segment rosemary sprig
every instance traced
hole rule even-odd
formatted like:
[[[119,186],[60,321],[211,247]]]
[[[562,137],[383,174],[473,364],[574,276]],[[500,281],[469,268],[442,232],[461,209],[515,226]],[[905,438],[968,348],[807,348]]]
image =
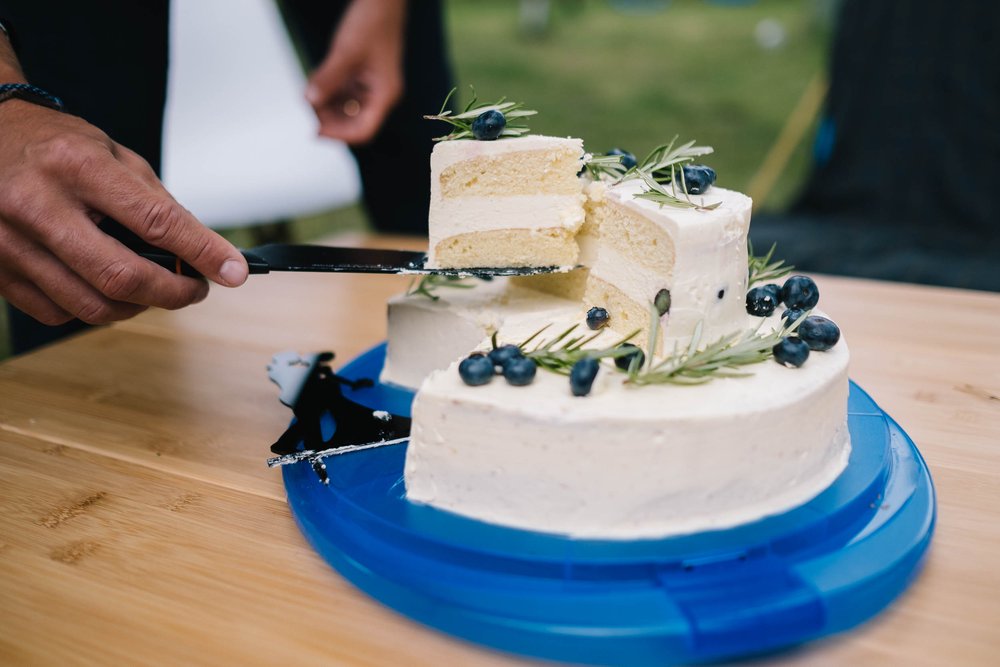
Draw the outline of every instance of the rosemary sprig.
[[[519,102],[508,102],[504,96],[493,104],[477,105],[478,99],[472,88],[472,98],[461,113],[455,114],[446,107],[453,94],[457,91],[457,87],[451,90],[445,99],[437,115],[425,115],[424,119],[444,121],[454,128],[449,134],[434,138],[434,141],[468,139],[473,137],[472,124],[477,117],[486,111],[495,110],[503,113],[506,120],[506,125],[501,133],[501,137],[515,137],[525,135],[531,130],[524,124],[523,119],[538,114],[535,110],[524,109],[524,104]]]
[[[604,332],[604,328],[592,334],[575,334],[579,325],[574,324],[550,339],[537,342],[531,349],[527,347],[552,325],[544,326],[518,345],[524,355],[537,363],[540,368],[563,375],[569,375],[573,365],[583,358],[612,359],[630,354],[630,349],[620,349],[621,345],[638,335],[639,329],[622,338],[609,347],[588,349],[584,347],[596,339]],[[498,347],[497,337],[495,333],[492,338],[493,348]]]
[[[757,283],[768,282],[781,278],[789,274],[794,270],[794,266],[785,264],[783,260],[771,261],[776,248],[775,242],[764,256],[754,256],[752,243],[748,241],[748,265],[749,271],[748,288]]]
[[[606,176],[617,181],[629,170],[621,163],[622,155],[598,154],[591,154],[589,153],[584,156],[584,167],[592,179],[596,181],[601,179]]]
[[[760,328],[728,334],[709,344],[702,346],[703,323],[699,323],[686,350],[680,351],[676,347],[671,355],[655,364],[648,361],[642,370],[634,363],[628,370],[628,382],[637,385],[664,384],[679,384],[683,385],[702,384],[720,377],[745,377],[752,374],[739,370],[741,367],[762,362],[773,357],[772,349],[783,338],[793,333],[805,316],[794,322],[769,332],[761,333]],[[654,309],[650,316],[655,319],[650,325],[651,333],[658,319]]]
[[[648,173],[659,183],[667,183],[674,179],[674,172],[683,165],[694,161],[695,158],[713,153],[714,149],[709,146],[697,146],[693,140],[676,147],[674,146],[679,136],[675,135],[672,140],[653,149],[648,156],[633,169]]]
[[[441,297],[433,292],[439,288],[444,287],[446,288],[469,289],[475,286],[464,281],[472,279],[468,277],[450,275],[430,274],[418,279],[414,279],[411,283],[407,291],[407,296],[413,296],[415,295],[424,296],[435,302]]]
[[[645,191],[635,194],[634,198],[652,201],[662,206],[667,205],[678,208],[692,208],[703,211],[712,210],[720,206],[721,202],[716,202],[709,204],[699,204],[692,201],[686,190],[686,186],[683,182],[683,175],[682,171],[680,178],[682,186],[679,194],[676,185],[676,178],[672,183],[670,192],[666,187],[656,180],[652,172],[644,171],[637,171],[638,175],[643,181],[647,187]]]
[[[611,159],[619,156],[598,155],[592,157],[585,162],[585,166],[594,181],[606,176],[616,179],[616,183],[637,178],[642,180],[647,188],[633,197],[677,208],[691,208],[702,211],[716,209],[721,202],[707,204],[694,202],[688,193],[683,173],[683,165],[693,162],[697,157],[713,153],[714,149],[708,146],[697,146],[693,140],[675,147],[678,137],[675,135],[671,141],[656,147],[640,162],[634,167],[626,169],[620,163],[620,157],[615,164]],[[681,189],[676,186],[679,180]],[[664,185],[670,184],[669,190]]]

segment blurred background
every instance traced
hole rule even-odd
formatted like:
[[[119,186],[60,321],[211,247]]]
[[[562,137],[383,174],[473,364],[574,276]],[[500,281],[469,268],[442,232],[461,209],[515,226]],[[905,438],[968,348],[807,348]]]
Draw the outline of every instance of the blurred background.
[[[755,211],[785,209],[807,175],[818,115],[825,90],[825,71],[837,0],[505,0],[496,2],[445,0],[444,6],[451,61],[461,104],[469,100],[471,84],[482,101],[505,96],[540,112],[531,123],[533,133],[584,137],[587,149],[600,153],[616,146],[640,155],[676,135],[716,147],[709,162],[718,172],[720,186],[747,192],[755,198]],[[338,232],[366,229],[367,221],[360,205],[346,201],[334,210],[292,217],[285,233],[293,241],[309,241]],[[251,228],[222,230],[237,246],[252,246],[259,239]],[[0,359],[8,354],[5,309],[0,308]],[[401,179],[428,179],[428,173],[400,174]]]

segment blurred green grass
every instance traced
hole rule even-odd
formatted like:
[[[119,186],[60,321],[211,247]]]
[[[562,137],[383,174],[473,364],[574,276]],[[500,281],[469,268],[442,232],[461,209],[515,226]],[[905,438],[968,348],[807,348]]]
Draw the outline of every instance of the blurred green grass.
[[[717,148],[707,161],[719,172],[719,185],[744,191],[809,82],[824,66],[828,34],[820,19],[829,0],[762,0],[748,2],[689,0],[553,0],[545,31],[526,31],[520,22],[519,1],[445,0],[450,50],[461,102],[468,101],[470,84],[484,101],[506,96],[541,112],[530,124],[534,133],[583,137],[589,150],[602,151],[619,146],[640,156],[675,135]],[[304,241],[342,230],[363,229],[366,223],[359,206],[292,221],[293,239]],[[774,189],[754,209],[784,209],[797,191],[808,169],[810,132],[797,148]],[[775,21],[785,32],[782,46],[764,50],[755,39],[755,28],[764,20]],[[0,360],[9,354],[5,308],[0,300]],[[249,245],[250,234],[244,229],[225,233],[236,245]]]
[[[473,0],[453,0],[447,4],[453,63],[464,101],[469,98],[468,84],[474,85],[481,99],[490,101],[504,95],[540,112],[530,123],[533,132],[583,137],[589,150],[602,152],[612,147],[622,147],[640,156],[675,135],[717,148],[707,161],[719,172],[719,185],[744,190],[809,82],[824,66],[827,36],[819,19],[818,2],[807,0],[771,0],[729,5],[696,0],[628,2],[603,0],[553,1],[548,31],[532,38],[519,29],[517,2],[477,2]],[[798,188],[808,164],[808,141],[803,141],[775,189],[757,208],[783,209]],[[754,32],[760,20],[776,21],[786,32],[782,46],[767,50],[758,45]],[[631,11],[613,9],[632,6]]]

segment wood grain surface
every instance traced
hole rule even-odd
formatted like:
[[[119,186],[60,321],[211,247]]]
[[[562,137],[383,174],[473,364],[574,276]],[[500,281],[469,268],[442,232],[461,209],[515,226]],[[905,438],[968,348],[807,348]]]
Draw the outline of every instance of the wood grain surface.
[[[317,556],[297,530],[287,507],[279,473],[264,466],[268,444],[281,433],[290,415],[266,376],[265,366],[274,352],[333,350],[345,361],[385,337],[385,300],[409,282],[400,276],[253,275],[247,285],[234,291],[217,288],[203,304],[177,312],[156,311],[0,364],[0,664],[195,664],[502,665],[525,661],[452,639],[401,617],[352,588]],[[753,664],[798,665],[997,665],[1000,651],[1000,295],[819,276],[823,307],[841,326],[852,352],[852,376],[911,435],[929,464],[938,494],[938,523],[929,558],[915,584],[883,614],[855,630],[761,660]],[[358,236],[336,239],[342,244],[420,247],[414,239]]]

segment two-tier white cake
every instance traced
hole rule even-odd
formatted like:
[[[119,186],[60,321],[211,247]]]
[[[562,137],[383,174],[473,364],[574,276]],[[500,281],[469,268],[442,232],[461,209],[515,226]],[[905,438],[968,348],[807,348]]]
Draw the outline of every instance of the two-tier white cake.
[[[436,146],[432,173],[431,257],[437,266],[480,266],[582,263],[584,268],[566,276],[469,283],[469,289],[438,289],[435,301],[417,293],[390,301],[388,359],[382,379],[417,389],[405,469],[408,499],[491,523],[589,538],[628,539],[659,537],[735,526],[797,507],[828,487],[845,467],[851,446],[846,426],[848,348],[843,341],[795,369],[768,360],[740,368],[748,377],[720,377],[699,385],[637,384],[606,358],[588,396],[574,396],[565,376],[542,369],[528,386],[514,386],[498,376],[483,386],[470,386],[459,377],[458,362],[474,351],[492,349],[491,335],[501,343],[519,343],[547,325],[540,339],[574,324],[586,334],[585,313],[594,306],[607,310],[609,324],[587,347],[604,348],[640,328],[633,341],[649,352],[650,305],[666,289],[654,361],[686,348],[697,330],[701,346],[725,335],[755,329],[766,332],[783,326],[777,314],[763,320],[745,311],[748,268],[746,243],[751,201],[741,194],[712,186],[695,200],[720,205],[711,209],[669,207],[634,197],[644,188],[640,180],[596,182],[577,177],[582,153],[580,141],[528,137],[491,142],[453,141]],[[507,197],[491,173],[518,174],[532,174]],[[520,192],[528,180],[539,186],[532,195]],[[523,247],[510,262],[511,247]]]

